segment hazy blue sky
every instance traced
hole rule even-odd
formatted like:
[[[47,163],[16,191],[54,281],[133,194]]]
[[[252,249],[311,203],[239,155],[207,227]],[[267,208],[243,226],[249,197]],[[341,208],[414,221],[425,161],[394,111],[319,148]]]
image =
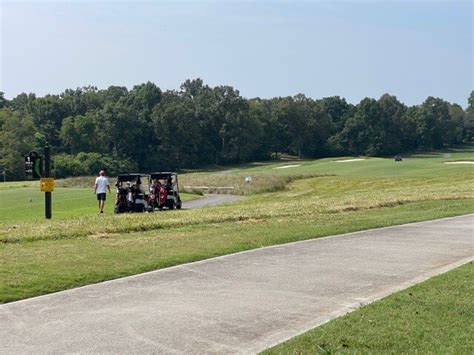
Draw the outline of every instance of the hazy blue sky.
[[[268,97],[292,95],[302,93],[314,98],[339,95],[354,103],[367,96],[377,98],[387,91],[409,105],[421,103],[427,96],[438,96],[466,107],[468,95],[473,88],[473,3],[469,1],[198,1],[113,2],[109,1],[25,2],[1,0],[1,56],[0,89],[9,99],[24,91],[39,94],[58,93],[67,88],[89,85],[105,88],[111,85],[123,85],[129,87],[150,80],[163,89],[177,89],[185,79],[201,77],[209,85],[233,85],[246,97]]]

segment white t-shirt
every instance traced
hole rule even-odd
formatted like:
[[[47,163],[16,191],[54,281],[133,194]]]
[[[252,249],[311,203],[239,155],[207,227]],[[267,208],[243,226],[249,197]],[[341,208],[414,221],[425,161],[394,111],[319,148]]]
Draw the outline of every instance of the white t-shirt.
[[[97,187],[96,192],[97,194],[102,193],[106,193],[107,186],[109,185],[108,178],[104,176],[99,176],[98,178],[97,176],[95,183]]]

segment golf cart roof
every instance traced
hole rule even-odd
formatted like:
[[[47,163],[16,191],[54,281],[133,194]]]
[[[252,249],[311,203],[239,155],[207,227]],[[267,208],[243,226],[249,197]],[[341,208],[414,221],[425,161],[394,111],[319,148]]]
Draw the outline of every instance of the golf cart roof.
[[[155,172],[150,174],[151,179],[164,179],[168,178],[172,176],[177,176],[177,173],[173,172]]]
[[[138,178],[147,177],[149,176],[146,174],[137,173],[133,173],[131,174],[120,174],[117,176],[117,180],[121,182],[132,181],[134,181],[138,179]]]

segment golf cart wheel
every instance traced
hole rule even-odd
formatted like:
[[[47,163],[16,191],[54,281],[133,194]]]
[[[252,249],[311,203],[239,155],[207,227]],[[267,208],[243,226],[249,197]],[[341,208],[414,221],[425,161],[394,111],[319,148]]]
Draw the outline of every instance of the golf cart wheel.
[[[182,208],[182,204],[180,201],[176,206],[177,209],[181,209]]]

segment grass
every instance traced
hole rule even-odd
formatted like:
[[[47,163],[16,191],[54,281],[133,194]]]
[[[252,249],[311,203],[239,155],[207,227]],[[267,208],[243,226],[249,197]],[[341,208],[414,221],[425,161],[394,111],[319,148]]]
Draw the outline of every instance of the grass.
[[[448,158],[442,154],[405,159],[403,163],[395,163],[390,159],[375,158],[353,163],[334,163],[331,158],[314,161],[272,162],[236,167],[230,171],[200,172],[182,175],[181,182],[218,184],[232,176],[241,181],[248,175],[255,177],[250,185],[253,190],[241,191],[248,196],[238,202],[217,207],[149,214],[115,215],[108,213],[102,216],[96,215],[96,203],[91,189],[73,187],[57,189],[53,194],[53,221],[42,220],[42,198],[39,191],[18,184],[0,189],[0,302],[7,302],[178,264],[270,245],[366,229],[464,214],[474,212],[473,165],[443,165],[447,159],[468,160],[474,158],[472,151],[451,153]],[[288,165],[302,165],[283,169],[274,168]],[[34,191],[38,194],[29,203],[29,197]]]
[[[0,191],[0,227],[11,228],[11,223],[15,226],[19,223],[27,224],[36,229],[40,225],[48,226],[44,219],[44,194],[39,189],[39,182],[26,182],[27,187],[16,187],[17,183],[7,183]],[[53,216],[54,220],[67,220],[71,221],[84,216],[91,216],[98,212],[98,204],[92,188],[87,189],[83,188],[63,188],[59,187],[52,193],[53,207]],[[107,195],[105,211],[109,213],[113,213],[115,195],[112,189],[112,193]],[[196,195],[184,193],[181,198],[185,201],[201,197]],[[2,232],[0,229],[0,236]]]
[[[333,320],[328,323],[279,345],[264,352],[265,355],[276,354],[317,354],[350,353],[354,354],[381,353],[400,354],[413,353],[430,354],[474,354],[473,322],[474,316],[474,282],[474,264],[471,262],[463,266],[363,307],[345,316]]]
[[[0,247],[2,257],[0,261],[0,302],[6,302],[97,282],[207,258],[260,247],[352,231],[467,213],[472,210],[473,200],[464,201],[461,205],[458,201],[445,201],[441,200],[410,204],[402,206],[379,208],[369,214],[363,210],[319,215],[316,220],[299,220],[279,219],[275,221],[252,219],[243,219],[237,222],[231,221],[215,223],[176,226],[171,228],[142,232],[120,233],[99,232],[79,237],[56,239],[44,239],[31,242],[3,243]]]
[[[235,193],[245,195],[262,192],[271,192],[280,190],[295,180],[307,177],[324,176],[353,176],[374,178],[376,177],[428,179],[446,176],[464,175],[468,178],[474,178],[474,165],[467,165],[443,164],[447,162],[474,160],[474,148],[453,150],[415,154],[404,158],[403,162],[396,163],[391,159],[364,157],[357,157],[364,160],[348,162],[339,162],[355,157],[347,157],[329,158],[314,160],[296,160],[260,162],[208,171],[190,173],[180,176],[181,186],[189,186],[189,191],[193,191],[193,186],[210,186],[212,192],[223,193]],[[245,177],[252,176],[252,184],[245,183]],[[219,189],[214,187],[228,187],[229,185],[235,189]]]

